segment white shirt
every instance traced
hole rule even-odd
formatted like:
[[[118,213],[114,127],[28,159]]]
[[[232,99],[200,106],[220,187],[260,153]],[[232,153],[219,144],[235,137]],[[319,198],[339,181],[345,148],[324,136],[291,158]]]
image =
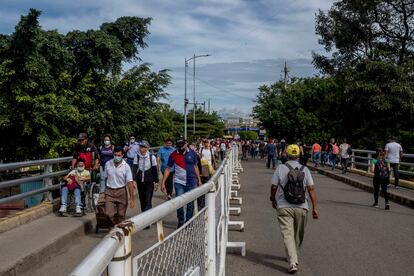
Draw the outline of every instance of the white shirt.
[[[388,153],[388,159],[390,163],[397,163],[397,165],[400,161],[400,152],[404,151],[403,150],[402,147],[399,143],[395,142],[391,142],[386,144],[385,149]]]
[[[205,158],[209,163],[210,165],[214,165],[212,163],[212,157],[213,149],[211,148],[203,148],[205,147],[201,148],[200,152],[201,154],[201,158]]]
[[[221,143],[220,145],[220,149],[221,151],[225,151],[226,149],[226,144],[225,143]]]
[[[106,185],[107,186],[114,189],[121,188],[126,186],[128,182],[133,181],[133,179],[131,169],[129,165],[123,160],[122,161],[118,166],[115,166],[115,164],[113,160],[109,160],[105,165],[106,179],[107,180]]]
[[[284,196],[283,187],[287,184],[288,180],[287,176],[289,172],[289,168],[284,165],[279,165],[276,169],[273,176],[272,181],[272,185],[279,186],[277,190],[276,196],[275,196],[278,208],[301,208],[309,210],[308,201],[307,196],[305,203],[299,204],[292,204],[287,201]],[[305,174],[304,183],[303,183],[305,187],[314,185],[313,179],[309,170],[306,166],[303,171]],[[287,162],[291,165],[293,169],[297,168],[301,168],[303,166],[297,161],[292,160]]]
[[[141,155],[140,151],[138,154],[139,158],[139,159],[138,169],[139,170],[143,172],[147,171],[147,170],[151,169],[151,162],[149,158],[151,153],[147,152],[146,155]],[[153,155],[151,155],[152,159],[152,164],[153,166],[157,166],[157,161],[155,156]],[[141,181],[144,182],[144,173],[142,173],[142,177]]]

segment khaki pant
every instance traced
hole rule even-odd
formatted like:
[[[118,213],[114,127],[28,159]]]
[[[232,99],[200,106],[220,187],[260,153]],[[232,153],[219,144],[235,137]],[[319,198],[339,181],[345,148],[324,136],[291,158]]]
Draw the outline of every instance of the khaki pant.
[[[114,189],[106,187],[105,194],[105,213],[110,221],[111,221],[113,225],[120,223],[124,220],[128,205],[127,190],[126,188]]]
[[[300,208],[281,208],[277,210],[278,216],[278,220],[281,232],[285,247],[287,257],[289,264],[294,263],[298,263],[298,251],[302,243],[304,236],[305,228],[307,221],[307,210]]]

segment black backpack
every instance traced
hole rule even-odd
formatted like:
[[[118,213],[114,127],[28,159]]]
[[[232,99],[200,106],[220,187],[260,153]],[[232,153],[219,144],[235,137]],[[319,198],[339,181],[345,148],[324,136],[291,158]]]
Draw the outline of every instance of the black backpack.
[[[375,173],[377,177],[381,179],[385,179],[389,177],[389,171],[386,163],[382,160],[377,160],[377,163],[375,167]]]
[[[305,188],[304,184],[305,174],[303,171],[306,166],[301,166],[300,170],[297,168],[293,169],[293,167],[287,163],[283,164],[289,169],[288,176],[288,181],[283,188],[284,196],[287,201],[292,204],[300,204],[305,203],[306,199],[305,192]]]

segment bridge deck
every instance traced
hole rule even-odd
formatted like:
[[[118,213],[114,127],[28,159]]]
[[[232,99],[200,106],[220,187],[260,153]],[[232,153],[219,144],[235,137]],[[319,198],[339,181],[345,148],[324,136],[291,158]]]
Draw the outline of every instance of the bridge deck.
[[[314,179],[316,184],[321,218],[317,221],[309,219],[304,245],[300,253],[300,269],[304,275],[405,275],[414,270],[414,264],[411,260],[414,253],[414,236],[412,232],[414,224],[414,210],[392,202],[390,211],[370,207],[373,201],[372,194],[313,172]],[[246,258],[236,254],[228,254],[226,271],[227,275],[285,275],[286,269],[285,254],[276,218],[276,212],[271,208],[269,200],[270,181],[273,171],[265,168],[263,160],[250,160],[242,164],[246,172],[240,175],[242,188],[239,194],[243,197],[242,214],[238,217],[233,217],[234,220],[245,220],[245,232],[230,232],[230,241],[246,241],[247,251]],[[50,249],[55,253],[51,256],[39,256],[39,262],[32,263],[33,269],[29,272],[21,273],[17,275],[49,275],[53,270],[53,275],[66,275],[85,257],[106,233],[83,235],[83,221],[93,219],[93,215],[81,218],[60,218],[52,214],[0,235],[0,273],[13,262],[21,260],[23,256],[35,253],[47,244],[53,245]],[[149,231],[141,231],[133,237],[133,251],[148,247],[156,241],[156,227],[152,227]],[[75,224],[80,228],[78,236],[63,246],[54,241],[68,229],[73,228]],[[166,235],[175,228],[176,219],[174,213],[166,219]],[[158,191],[154,199],[154,204],[159,204],[165,201]],[[136,208],[128,214],[138,214]],[[346,175],[363,180],[360,176]],[[381,208],[385,204],[380,200]],[[397,193],[405,193],[403,189]],[[367,183],[371,180],[366,178]]]
[[[308,219],[304,244],[299,254],[301,275],[407,275],[414,270],[414,264],[411,259],[414,254],[414,236],[413,232],[414,220],[414,210],[392,202],[390,211],[384,211],[384,200],[380,198],[381,209],[371,207],[373,200],[372,194],[313,172],[318,196],[320,216],[319,220]],[[227,275],[286,275],[286,268],[285,253],[276,217],[276,211],[271,208],[269,199],[270,183],[273,171],[265,168],[263,160],[250,160],[243,163],[244,172],[241,176],[241,194],[243,198],[242,214],[237,220],[245,220],[245,232],[230,232],[230,240],[239,241],[246,241],[246,257],[242,257],[236,254],[228,254],[226,270]]]

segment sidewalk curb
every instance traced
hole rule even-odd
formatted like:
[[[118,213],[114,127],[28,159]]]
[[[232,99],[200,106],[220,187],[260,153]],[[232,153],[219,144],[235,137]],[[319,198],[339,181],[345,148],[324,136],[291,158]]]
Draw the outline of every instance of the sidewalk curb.
[[[48,202],[43,202],[40,204],[31,208],[25,209],[15,214],[8,216],[4,218],[0,219],[0,234],[35,220],[50,214],[55,211],[59,208],[59,201],[55,199],[52,203]]]
[[[68,231],[64,232],[61,236],[46,244],[41,248],[33,252],[29,252],[26,256],[12,263],[7,267],[0,268],[0,275],[7,276],[16,276],[29,271],[34,267],[38,267],[47,262],[50,261],[53,256],[59,252],[68,245],[79,239],[81,237],[85,236],[93,231],[95,222],[95,215],[90,215],[89,217],[85,216],[83,221]]]
[[[311,170],[316,171],[321,174],[334,179],[345,183],[352,186],[362,189],[371,193],[373,193],[373,186],[361,181],[356,180],[345,177],[347,176],[339,175],[335,174],[328,171],[310,166],[307,167]],[[389,197],[389,199],[394,202],[404,205],[411,208],[414,208],[414,198],[409,197],[394,193],[394,192],[390,191],[389,193],[388,191]]]

